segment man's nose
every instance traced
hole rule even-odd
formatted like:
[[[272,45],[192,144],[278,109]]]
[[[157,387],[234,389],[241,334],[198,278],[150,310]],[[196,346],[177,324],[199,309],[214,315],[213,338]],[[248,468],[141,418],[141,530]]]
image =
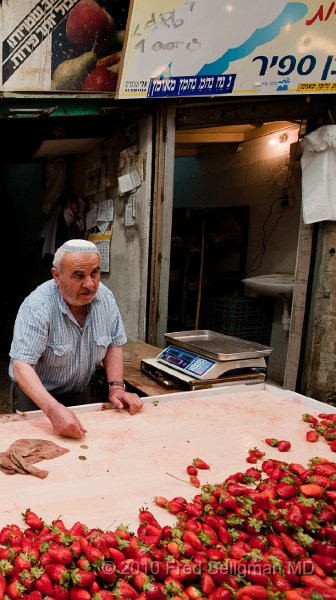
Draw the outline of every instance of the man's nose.
[[[87,276],[83,281],[83,287],[87,288],[88,289],[93,289],[95,288],[95,284],[94,280],[91,276]]]

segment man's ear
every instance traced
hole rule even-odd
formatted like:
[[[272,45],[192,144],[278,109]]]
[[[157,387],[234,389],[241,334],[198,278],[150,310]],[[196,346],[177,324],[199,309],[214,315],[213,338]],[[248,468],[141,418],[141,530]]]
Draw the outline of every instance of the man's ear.
[[[51,268],[51,273],[53,277],[56,282],[57,284],[59,280],[59,275],[58,270],[54,267]]]

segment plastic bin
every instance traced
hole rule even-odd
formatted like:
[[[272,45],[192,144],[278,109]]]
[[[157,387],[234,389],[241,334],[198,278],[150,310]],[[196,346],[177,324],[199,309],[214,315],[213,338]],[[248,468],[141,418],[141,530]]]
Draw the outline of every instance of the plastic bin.
[[[207,311],[207,328],[222,333],[243,339],[254,341],[267,346],[270,344],[272,329],[274,306],[274,300],[266,298],[228,297],[215,297],[208,302]]]

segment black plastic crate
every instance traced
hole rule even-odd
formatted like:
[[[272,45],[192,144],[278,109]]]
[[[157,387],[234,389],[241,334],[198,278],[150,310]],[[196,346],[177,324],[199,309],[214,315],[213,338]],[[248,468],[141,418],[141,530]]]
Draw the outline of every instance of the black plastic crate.
[[[207,328],[228,335],[260,343],[266,345],[270,344],[272,330],[274,303],[272,299],[239,297],[217,297],[212,299],[208,302],[207,313]]]

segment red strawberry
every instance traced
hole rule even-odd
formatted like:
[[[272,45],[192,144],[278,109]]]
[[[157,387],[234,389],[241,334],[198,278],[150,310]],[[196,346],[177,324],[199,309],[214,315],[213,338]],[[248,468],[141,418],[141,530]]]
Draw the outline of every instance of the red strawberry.
[[[132,576],[131,580],[132,584],[136,589],[140,591],[140,592],[144,590],[144,586],[148,584],[151,580],[145,572],[139,571],[138,573],[134,573]]]
[[[297,490],[295,486],[289,483],[288,483],[281,481],[277,484],[276,489],[277,495],[281,498],[287,499],[296,496],[297,492]]]
[[[304,484],[299,487],[300,490],[303,495],[307,497],[317,498],[321,498],[323,496],[324,492],[322,487],[316,484],[312,483],[310,484]],[[326,495],[330,494],[332,492],[326,492]]]
[[[34,590],[30,592],[28,596],[28,600],[42,600],[43,597],[41,592],[37,590]]]
[[[184,542],[188,542],[197,550],[201,550],[203,549],[203,545],[201,541],[193,531],[187,530],[186,530],[183,535],[183,540]]]
[[[70,535],[73,536],[77,535],[85,537],[87,535],[88,531],[88,530],[87,526],[79,521],[77,521],[77,522],[73,524],[69,531]]]
[[[130,540],[132,535],[129,530],[127,526],[121,525],[119,525],[115,530],[115,534],[120,538],[124,540]]]
[[[145,584],[144,589],[146,593],[146,600],[166,600],[166,598],[165,589],[163,584],[159,582],[154,581]]]
[[[319,438],[320,437],[318,433],[315,431],[308,431],[306,434],[306,441],[311,442],[316,442]]]
[[[118,549],[116,548],[111,548],[109,549],[111,558],[116,565],[118,566],[118,565],[121,561],[125,560],[125,554]]]
[[[69,573],[68,569],[62,564],[50,563],[45,566],[45,571],[52,581],[59,583],[61,585],[65,584],[69,579]]]
[[[54,585],[54,599],[57,600],[68,600],[69,598],[69,593],[67,589],[66,589],[62,586],[56,583]]]
[[[88,589],[89,591],[92,596],[97,593],[101,591],[101,587],[97,581],[96,579]]]
[[[100,590],[94,594],[93,598],[95,599],[93,600],[114,600],[115,598],[115,596],[111,591],[107,590],[103,589],[105,590]]]
[[[13,565],[14,567],[14,574],[18,574],[22,571],[28,569],[30,569],[32,565],[31,562],[25,554],[19,554],[21,555],[15,557]]]
[[[159,506],[159,507],[166,508],[168,503],[168,501],[165,497],[159,496],[155,496],[154,499],[155,504]]]
[[[199,481],[198,477],[194,476],[190,476],[189,480],[190,484],[196,487],[200,487],[200,479]]]
[[[192,462],[193,466],[194,466],[198,469],[203,469],[205,470],[210,469],[210,465],[200,458],[194,458]]]
[[[246,598],[251,598],[254,600],[267,600],[268,596],[268,593],[264,586],[258,585],[246,585],[238,590],[236,596],[237,600],[242,600],[246,595]]]
[[[306,550],[295,540],[286,534],[285,533],[281,533],[280,535],[286,550],[289,555],[294,558],[298,558],[306,556],[307,554]]]
[[[325,573],[328,574],[332,575],[335,573],[336,569],[336,558],[334,558],[330,556],[325,556],[317,554],[312,554],[312,558],[315,563],[322,568]]]
[[[114,593],[116,597],[125,600],[127,599],[130,600],[139,596],[135,589],[127,582],[123,579],[119,579],[114,589]],[[69,599],[72,600],[78,600],[76,599]]]
[[[83,551],[85,555],[89,561],[92,566],[99,568],[104,564],[105,558],[103,552],[97,548],[91,545],[88,545],[83,547]]]
[[[116,570],[115,565],[109,562],[105,562],[105,563],[101,569],[97,570],[97,575],[106,582],[109,583],[114,583],[114,582],[116,578]]]
[[[91,565],[87,558],[82,556],[76,561],[76,565],[79,569],[89,571],[91,570]]]
[[[14,581],[8,585],[6,589],[6,595],[12,600],[18,600],[23,594],[26,590],[26,588],[17,581]]]
[[[322,476],[331,477],[331,476],[336,474],[336,467],[330,464],[315,464],[313,470],[314,470],[314,474]]]
[[[141,509],[138,516],[139,520],[141,523],[151,525],[158,529],[161,529],[161,527],[157,520],[156,520],[154,516],[149,510]]]
[[[0,600],[3,600],[5,593],[6,585],[6,581],[5,577],[1,572],[0,574]],[[39,599],[42,600],[42,599],[43,598]]]
[[[308,414],[310,413],[306,413],[302,415],[302,418],[305,422],[310,423],[314,425],[317,425],[318,423],[318,419],[312,415]]]
[[[292,505],[289,510],[287,514],[286,519],[289,523],[291,525],[297,528],[299,527],[303,527],[305,523],[305,518],[299,507],[296,505]]]
[[[273,438],[265,438],[265,440],[264,440],[266,444],[272,447],[277,447],[279,443],[279,441],[277,439]]]
[[[75,569],[70,572],[71,579],[74,585],[82,588],[86,588],[90,587],[95,580],[96,579],[96,575],[94,572],[90,571],[86,571],[78,569]]]
[[[111,531],[107,531],[103,533],[102,532],[101,537],[102,541],[106,544],[107,547],[115,547],[115,549],[118,545],[118,539],[115,533]]]
[[[50,558],[49,552],[46,552],[41,555],[39,563],[41,566],[45,567],[45,565],[51,563],[52,561],[51,556]]]
[[[37,516],[34,512],[29,509],[27,509],[22,515],[26,524],[32,529],[36,531],[40,531],[41,530],[43,526],[43,522],[41,518]]]
[[[54,589],[53,584],[49,576],[45,573],[39,574],[39,570],[34,567],[31,571],[34,576],[35,576],[35,572],[37,572],[37,578],[35,582],[35,589],[36,589],[41,592],[43,596],[53,596],[54,594]]]
[[[207,597],[215,590],[217,586],[216,585],[213,579],[209,573],[205,572],[203,574],[202,572],[200,579],[201,585],[201,589],[204,595]]]
[[[188,465],[186,469],[186,472],[191,476],[197,476],[198,474],[198,469],[193,465]]]
[[[197,588],[194,586],[187,586],[189,587],[185,588],[184,592],[190,600],[198,600],[198,599],[203,597],[203,595],[201,591]]]
[[[265,453],[259,450],[259,449],[255,447],[248,450],[249,455],[252,456],[257,457],[255,458],[260,459],[264,457]]]
[[[278,449],[280,452],[284,452],[288,451],[291,447],[291,443],[289,441],[285,440],[280,440],[278,443]]]
[[[69,594],[69,600],[91,600],[91,595],[88,590],[81,588],[71,588]]]
[[[217,589],[208,597],[212,600],[232,600],[232,594],[230,590],[220,586],[221,587],[217,587]],[[232,578],[230,582],[231,584],[232,582]],[[248,600],[250,600],[249,596],[248,598],[247,596]],[[230,585],[229,582],[228,585]]]
[[[59,544],[53,543],[55,544],[51,544],[48,550],[49,555],[51,558],[52,562],[62,564],[68,567],[72,563],[73,557],[72,553],[69,548],[66,547]]]

